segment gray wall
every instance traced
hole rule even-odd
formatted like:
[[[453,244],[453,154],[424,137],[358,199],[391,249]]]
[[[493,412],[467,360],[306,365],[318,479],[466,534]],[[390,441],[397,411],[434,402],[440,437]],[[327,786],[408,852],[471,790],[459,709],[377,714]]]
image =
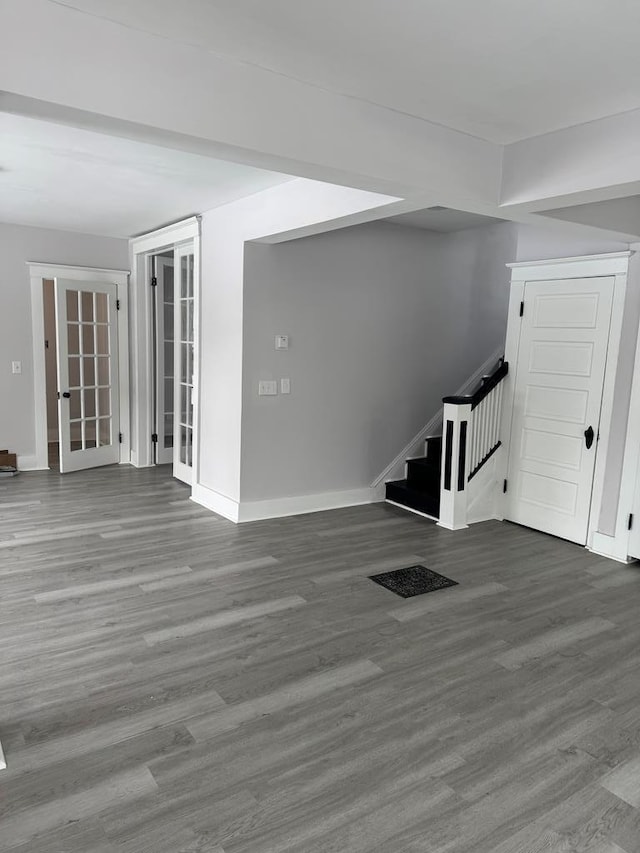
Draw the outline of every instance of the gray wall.
[[[66,232],[0,223],[0,401],[0,448],[8,448],[23,456],[29,457],[35,455],[35,406],[34,402],[30,281],[26,260],[63,264],[128,269],[128,241]],[[22,360],[22,375],[13,375],[11,371],[12,360]]]
[[[467,293],[466,333],[463,340],[458,341],[458,345],[464,347],[464,362],[467,372],[463,379],[472,374],[505,339],[509,299],[510,271],[505,265],[515,259],[518,226],[511,223],[501,223],[452,233],[442,236],[447,290],[454,290]]]
[[[504,264],[515,257],[517,228],[507,223],[445,236],[381,222],[273,246],[247,244],[245,251],[241,501],[249,501],[367,487],[404,446],[438,410],[443,395],[454,392],[504,340],[509,278]],[[257,397],[258,380],[291,377],[291,396]],[[290,334],[290,351],[276,353],[273,340],[277,333]]]
[[[518,261],[546,260],[556,258],[569,257],[621,251],[629,249],[629,244],[625,243],[580,233],[581,226],[564,225],[560,228],[557,222],[547,228],[539,225],[526,225],[522,224],[518,226],[518,234],[517,253],[514,259]]]

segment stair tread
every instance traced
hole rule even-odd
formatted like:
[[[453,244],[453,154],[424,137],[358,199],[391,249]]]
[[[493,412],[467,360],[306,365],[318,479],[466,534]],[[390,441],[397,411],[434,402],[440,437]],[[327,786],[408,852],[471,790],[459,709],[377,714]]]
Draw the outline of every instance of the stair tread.
[[[414,487],[405,480],[391,482],[386,484],[386,497],[394,502],[425,513],[434,517],[439,517],[439,494],[436,496],[428,492]]]

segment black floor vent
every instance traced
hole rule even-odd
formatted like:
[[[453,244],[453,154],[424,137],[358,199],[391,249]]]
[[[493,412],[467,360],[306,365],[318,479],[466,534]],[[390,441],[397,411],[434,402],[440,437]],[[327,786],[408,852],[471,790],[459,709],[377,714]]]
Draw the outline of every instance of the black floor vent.
[[[369,576],[371,580],[404,598],[410,597],[457,585],[457,582],[443,576],[421,565],[416,565],[404,568]]]

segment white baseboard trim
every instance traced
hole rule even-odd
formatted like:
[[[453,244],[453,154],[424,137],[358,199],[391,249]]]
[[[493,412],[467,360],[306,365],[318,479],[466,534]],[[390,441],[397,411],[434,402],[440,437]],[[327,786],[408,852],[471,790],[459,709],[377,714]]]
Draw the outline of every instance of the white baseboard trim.
[[[193,484],[190,499],[196,503],[225,518],[236,523],[239,521],[239,503],[201,484]]]
[[[48,465],[44,466],[38,464],[38,458],[34,455],[18,455],[17,462],[18,470],[22,472],[50,470]]]
[[[586,549],[598,556],[605,557],[623,564],[628,564],[635,561],[627,555],[627,540],[622,541],[608,535],[595,532],[592,537],[591,543]]]
[[[258,501],[241,502],[239,506],[239,522],[246,522],[304,514],[372,503],[380,500],[373,488],[362,488],[358,489],[296,496]]]
[[[593,548],[587,547],[586,551],[587,550],[591,553],[597,556],[603,557],[616,562],[623,564],[628,565],[636,561],[634,559],[629,557],[625,558],[620,557],[610,554],[596,550]]]
[[[464,529],[468,529],[469,525],[465,524],[461,525],[450,525],[446,523],[438,521],[437,526],[451,531],[455,531]]]
[[[378,502],[379,498],[375,491],[370,488],[357,489],[256,501],[237,502],[201,484],[194,484],[192,488],[191,500],[198,504],[227,519],[236,523],[243,523],[304,514]]]

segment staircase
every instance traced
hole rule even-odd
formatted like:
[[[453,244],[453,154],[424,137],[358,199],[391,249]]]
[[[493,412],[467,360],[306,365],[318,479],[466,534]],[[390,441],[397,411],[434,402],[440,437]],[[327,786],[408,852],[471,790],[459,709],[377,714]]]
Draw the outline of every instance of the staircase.
[[[469,395],[445,397],[443,415],[444,447],[442,435],[426,438],[424,457],[406,459],[406,479],[386,482],[385,497],[387,501],[439,521],[440,525],[452,529],[467,527],[469,523],[494,517],[496,486],[497,456],[501,446],[500,434],[502,409],[503,381],[508,376],[508,364],[501,358],[491,373],[483,377],[476,389]]]
[[[420,458],[408,459],[406,465],[406,479],[386,483],[386,496],[387,501],[421,513],[435,519],[439,519],[441,477],[442,436],[436,436],[425,439],[425,456]]]

